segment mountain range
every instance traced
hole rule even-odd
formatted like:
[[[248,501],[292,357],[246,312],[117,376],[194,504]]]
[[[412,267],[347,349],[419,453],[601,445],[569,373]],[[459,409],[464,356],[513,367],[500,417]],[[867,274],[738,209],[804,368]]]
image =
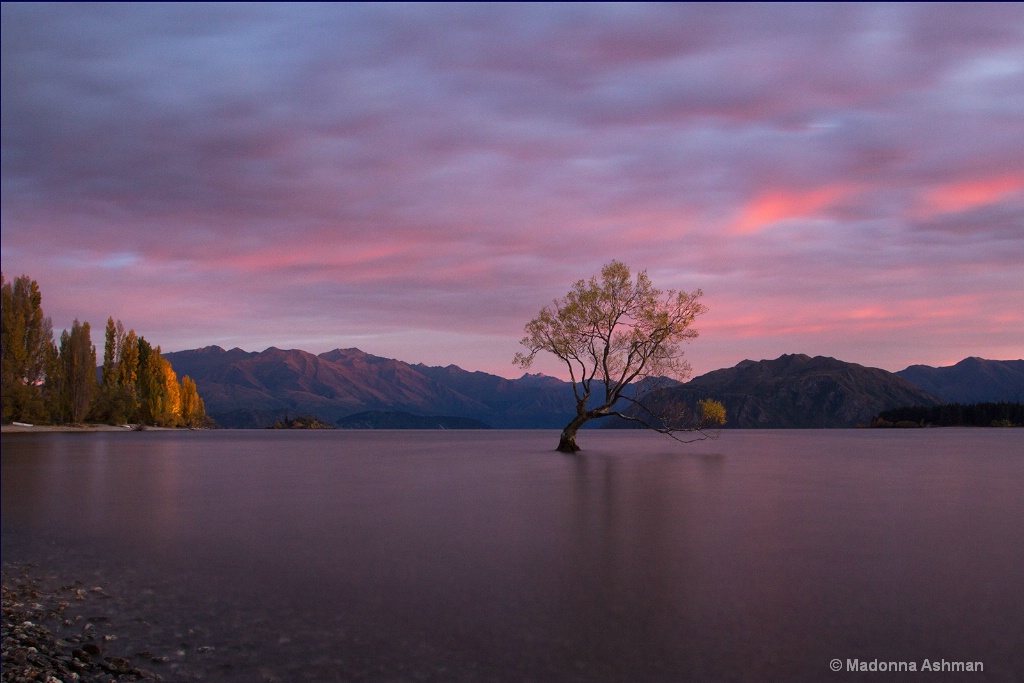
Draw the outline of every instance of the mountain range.
[[[918,387],[951,403],[1004,402],[1024,402],[1024,360],[993,361],[974,357],[969,357],[952,366],[942,367],[932,367],[924,365],[914,365],[895,373]]]
[[[454,366],[434,367],[375,356],[356,349],[339,349],[316,355],[304,351],[273,348],[258,352],[212,347],[164,354],[179,376],[188,375],[195,381],[210,416],[222,427],[255,428],[300,415],[313,415],[330,424],[355,428],[430,425],[480,425],[498,428],[562,428],[573,415],[573,395],[570,383],[540,374],[526,374],[515,380]],[[730,427],[848,427],[865,424],[882,410],[911,405],[929,405],[958,400],[1019,400],[1024,390],[1024,361],[993,361],[970,358],[950,368],[911,367],[896,374],[830,358],[796,354],[763,361],[744,360],[732,368],[717,370],[660,391],[663,400],[695,401],[708,396],[724,402]]]
[[[726,428],[833,428],[866,425],[880,412],[896,406],[931,406],[943,403],[940,398],[922,390],[901,377],[881,369],[867,367],[826,357],[796,354],[763,361],[745,360],[733,367],[714,371],[698,377],[685,384],[650,397],[649,402],[656,406],[660,402],[686,403],[693,408],[699,399],[712,398],[723,403],[726,409]],[[634,424],[625,422],[614,426],[628,427]]]
[[[481,372],[466,371],[456,366],[436,367],[410,364],[365,353],[357,349],[338,349],[317,355],[299,350],[268,349],[260,353],[212,346],[201,349],[164,354],[179,376],[188,375],[195,381],[209,416],[223,427],[247,428],[262,427],[289,415],[314,415],[331,424],[357,413],[374,412],[406,413],[411,415],[468,418],[496,428],[560,428],[572,417],[572,386],[554,377],[527,374],[516,381]]]

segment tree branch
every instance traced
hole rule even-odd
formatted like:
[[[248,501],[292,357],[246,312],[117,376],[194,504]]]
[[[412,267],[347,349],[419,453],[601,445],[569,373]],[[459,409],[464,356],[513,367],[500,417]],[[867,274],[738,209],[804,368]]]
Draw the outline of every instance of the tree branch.
[[[606,416],[615,416],[631,422],[635,422],[651,430],[668,436],[681,443],[692,443],[698,441],[713,439],[717,439],[720,434],[720,430],[715,430],[715,433],[709,433],[700,427],[682,428],[659,427],[652,425],[643,419],[616,411],[616,412],[607,413]],[[683,433],[691,434],[696,433],[701,435],[688,439],[681,438],[676,434]]]

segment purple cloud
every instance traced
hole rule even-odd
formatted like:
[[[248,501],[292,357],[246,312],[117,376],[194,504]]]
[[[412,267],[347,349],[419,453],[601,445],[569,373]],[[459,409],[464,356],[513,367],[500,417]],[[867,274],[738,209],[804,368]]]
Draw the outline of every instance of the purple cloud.
[[[42,284],[45,309],[59,329],[76,317],[98,324],[111,314],[170,350],[216,343],[258,349],[272,345],[322,349],[356,345],[372,353],[509,374],[523,324],[543,305],[614,257],[644,269],[666,288],[704,288],[710,311],[690,355],[698,372],[784,352],[820,353],[896,370],[915,362],[946,363],[971,355],[1004,358],[1021,356],[1024,249],[1024,8],[1018,5],[655,5],[651,6],[331,5],[10,5],[3,10],[2,213],[4,275],[30,274]]]

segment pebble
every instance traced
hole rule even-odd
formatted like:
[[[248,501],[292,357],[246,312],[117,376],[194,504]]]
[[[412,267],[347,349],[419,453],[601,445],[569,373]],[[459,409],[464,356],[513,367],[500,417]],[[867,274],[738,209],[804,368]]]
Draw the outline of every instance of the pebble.
[[[85,638],[57,638],[45,623],[72,625],[63,615],[70,603],[56,595],[43,595],[36,582],[23,567],[19,572],[5,562],[2,580],[2,683],[69,683],[73,682],[102,683],[129,681],[162,681],[158,674],[137,667],[128,659],[114,656],[104,657],[100,646],[93,642],[73,642],[92,639],[93,623],[107,621],[106,617],[91,618],[84,628]],[[82,601],[88,597],[85,591],[66,587],[75,600]],[[99,598],[110,598],[97,586],[91,592]],[[116,641],[117,635],[109,634],[102,637],[103,642]],[[167,658],[150,656],[150,662],[167,662]]]

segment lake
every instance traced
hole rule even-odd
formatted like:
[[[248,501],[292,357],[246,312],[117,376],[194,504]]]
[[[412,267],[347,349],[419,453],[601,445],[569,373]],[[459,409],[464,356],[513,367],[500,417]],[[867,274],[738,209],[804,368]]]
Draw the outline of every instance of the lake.
[[[756,681],[881,680],[887,675],[847,673],[847,662],[983,662],[984,674],[957,673],[957,680],[1020,681],[1024,670],[1024,429],[935,429],[923,430],[724,431],[718,440],[682,445],[658,434],[628,431],[583,431],[580,455],[556,454],[557,431],[238,431],[4,435],[2,439],[2,545],[4,562],[34,563],[42,571],[102,588],[110,621],[100,625],[119,634],[109,651],[163,653],[170,661],[148,667],[171,681]],[[840,659],[843,671],[831,673],[832,659]]]

